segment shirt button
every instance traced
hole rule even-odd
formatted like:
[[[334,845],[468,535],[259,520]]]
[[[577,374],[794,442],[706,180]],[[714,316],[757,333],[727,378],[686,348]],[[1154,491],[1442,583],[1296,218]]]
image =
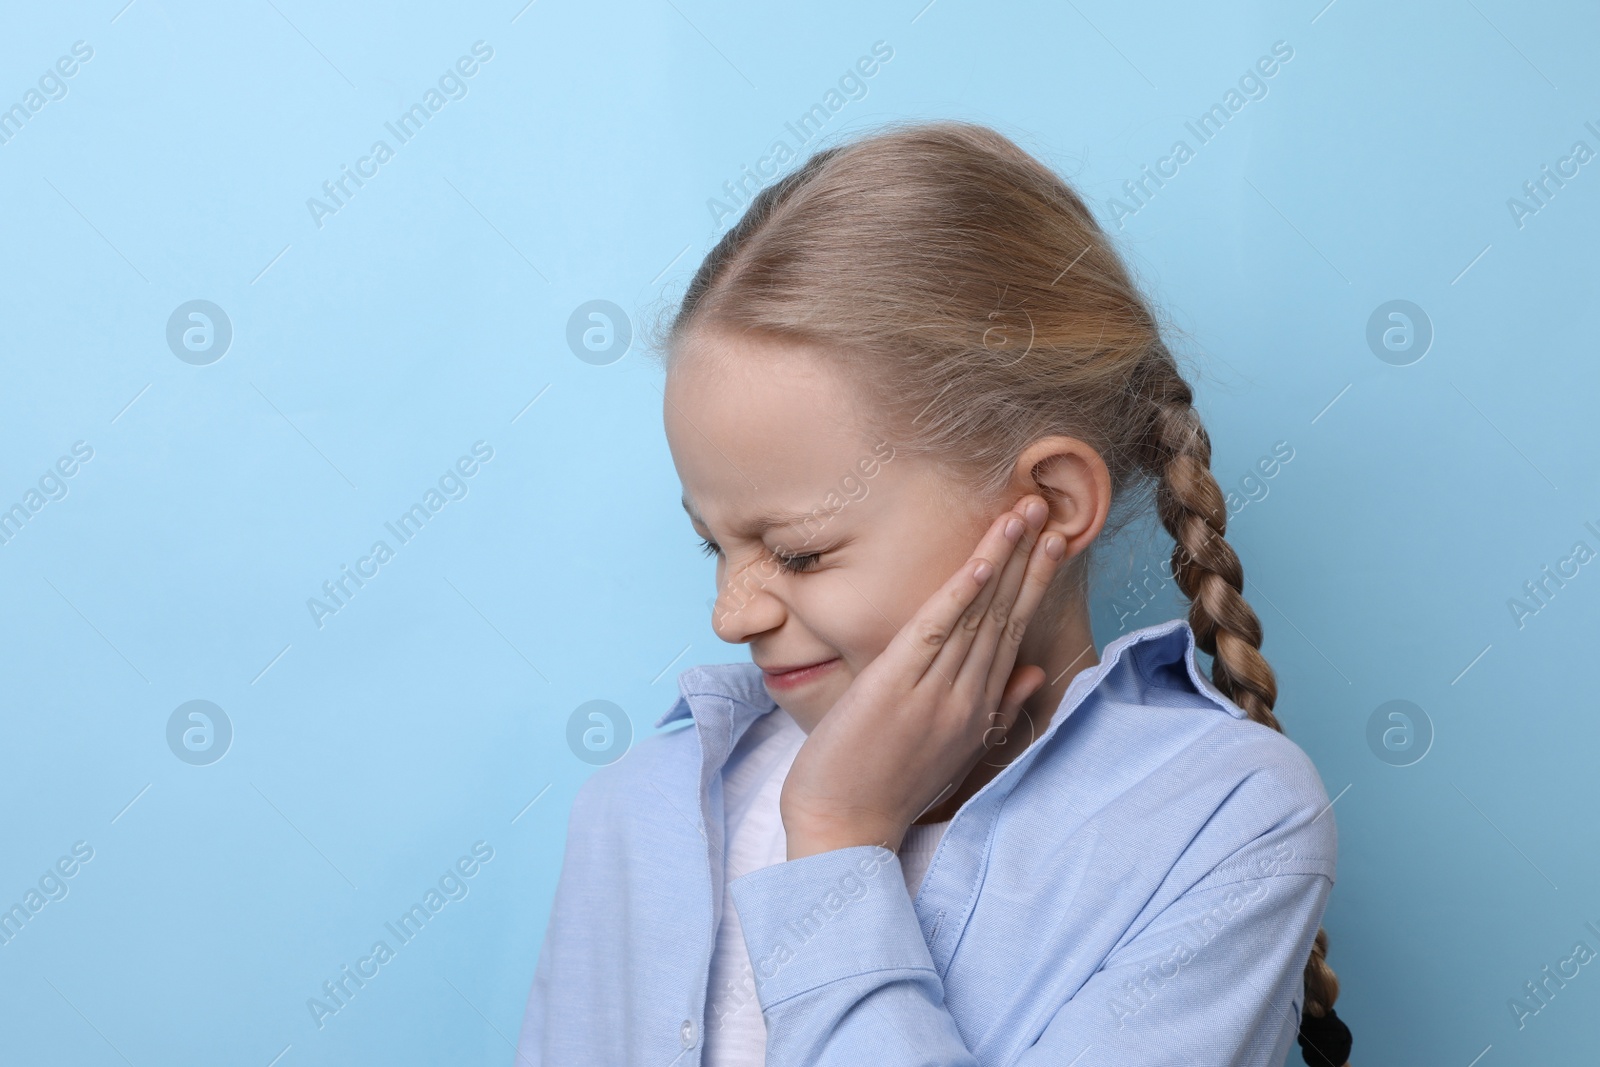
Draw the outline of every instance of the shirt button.
[[[681,1023],[680,1031],[681,1043],[685,1049],[692,1048],[695,1042],[695,1026],[691,1020],[686,1019]]]

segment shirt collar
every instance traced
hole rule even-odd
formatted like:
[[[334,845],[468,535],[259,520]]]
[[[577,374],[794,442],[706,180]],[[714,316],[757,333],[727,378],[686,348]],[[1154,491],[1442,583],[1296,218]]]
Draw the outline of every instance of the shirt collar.
[[[679,675],[679,700],[653,724],[658,728],[684,718],[693,718],[698,726],[705,727],[711,720],[730,721],[735,738],[753,720],[777,707],[765,687],[760,668],[749,661],[695,666]],[[1105,645],[1099,663],[1075,676],[1063,698],[1063,704],[1075,708],[1077,695],[1095,686],[1126,654],[1148,673],[1151,668],[1182,661],[1195,690],[1238,719],[1247,713],[1227,699],[1203,674],[1198,666],[1193,632],[1186,619],[1178,618],[1124,634]],[[1064,715],[1055,715],[1045,733],[1052,732]]]

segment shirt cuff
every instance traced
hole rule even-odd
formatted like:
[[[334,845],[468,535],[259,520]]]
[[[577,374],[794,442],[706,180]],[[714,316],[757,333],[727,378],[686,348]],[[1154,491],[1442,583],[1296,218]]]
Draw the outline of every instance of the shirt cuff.
[[[764,1011],[783,1001],[840,979],[887,970],[936,972],[906,886],[898,854],[879,845],[861,845],[832,850],[773,864],[734,879],[729,885],[756,980],[759,1001]]]

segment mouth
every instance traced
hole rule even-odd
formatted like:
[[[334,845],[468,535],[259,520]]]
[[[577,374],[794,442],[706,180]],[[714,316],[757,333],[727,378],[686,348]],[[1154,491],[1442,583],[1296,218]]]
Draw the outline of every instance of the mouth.
[[[808,683],[824,675],[841,661],[835,657],[830,659],[809,664],[778,670],[763,668],[764,679],[769,686],[781,689],[791,689]]]

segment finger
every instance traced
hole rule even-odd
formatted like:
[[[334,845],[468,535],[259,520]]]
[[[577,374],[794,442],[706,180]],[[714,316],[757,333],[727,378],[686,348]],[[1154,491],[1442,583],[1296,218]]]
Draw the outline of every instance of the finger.
[[[1052,530],[1040,537],[1030,557],[1022,585],[1006,625],[998,633],[985,691],[997,701],[1012,670],[1022,638],[1060,565],[1065,556],[1065,537]]]
[[[974,554],[957,574],[983,572],[983,577],[952,615],[948,610],[954,602],[946,599],[944,611],[934,610],[934,602],[943,594],[938,594],[901,629],[909,638],[905,643],[923,655],[918,681],[931,675],[946,687],[952,686],[958,666],[982,616],[982,607],[992,595],[997,576],[1013,552],[1015,543],[1025,531],[1026,524],[1014,510],[997,517],[980,541]],[[1013,519],[1023,528],[1014,533],[1009,531]],[[958,655],[951,659],[949,649],[953,643]]]
[[[995,588],[961,662],[954,667],[955,686],[973,698],[992,689],[988,684],[994,650],[1012,615],[1041,529],[1049,510],[1041,498],[1033,496],[1023,500],[1019,507],[1025,513],[1031,509],[1034,516],[1026,522],[1024,529],[995,584]]]
[[[1009,733],[1014,729],[1026,701],[1044,685],[1046,671],[1035,665],[1027,665],[1013,669],[995,709],[988,714],[983,735],[983,747],[986,752],[992,752],[996,747],[1006,744]]]
[[[974,556],[990,561],[992,571],[984,586],[962,614],[930,666],[947,685],[953,685],[959,669],[993,599],[1003,570],[1016,556],[1017,546],[1027,534],[1027,523],[1017,509],[1013,508],[998,518],[978,545]]]
[[[992,582],[1005,548],[1009,546],[1000,517],[988,531],[979,553],[965,562],[918,610],[897,632],[896,637],[878,658],[887,660],[897,677],[909,679],[913,685],[927,674],[944,645],[959,627],[961,617]]]
[[[1026,701],[1044,686],[1047,675],[1043,668],[1033,665],[1016,667],[1007,684],[996,711],[990,717],[991,721],[983,736],[981,762],[987,766],[1004,768],[1033,743],[1037,735],[1033,719],[1025,707]],[[1021,725],[1025,717],[1027,722],[1025,730]]]

